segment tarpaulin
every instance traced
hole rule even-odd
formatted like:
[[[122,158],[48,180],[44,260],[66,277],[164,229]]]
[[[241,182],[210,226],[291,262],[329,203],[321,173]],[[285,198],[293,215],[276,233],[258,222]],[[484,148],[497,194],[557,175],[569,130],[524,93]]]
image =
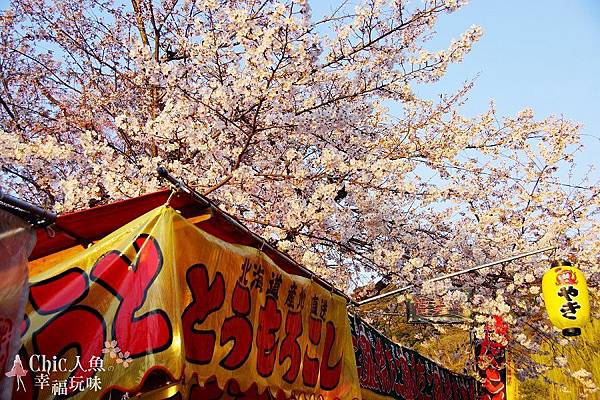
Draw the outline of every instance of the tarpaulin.
[[[0,209],[0,264],[0,398],[9,398],[13,382],[11,371],[20,342],[19,328],[21,323],[28,290],[28,274],[27,259],[35,243],[35,234],[28,223],[4,210]]]
[[[309,277],[308,271],[280,252],[268,245],[264,245],[263,241],[240,224],[235,222],[234,218],[221,210],[207,198],[196,193],[194,197],[184,192],[176,192],[172,194],[170,190],[166,189],[140,196],[69,213],[61,214],[49,230],[41,228],[37,229],[37,243],[28,260],[35,262],[32,268],[63,251],[74,254],[86,246],[101,239],[145,213],[167,202],[182,215],[201,229],[227,242],[258,248],[263,248],[263,252],[283,270],[292,274]],[[208,213],[212,216],[208,219],[202,217]]]
[[[13,392],[16,398],[42,399],[55,397],[101,398],[117,392],[127,396],[162,385],[176,384],[180,394],[188,398],[196,388],[200,392],[212,378],[220,389],[228,387],[233,380],[239,391],[255,390],[262,394],[268,387],[273,394],[315,394],[325,399],[361,399],[345,300],[308,279],[284,273],[259,249],[227,243],[199,229],[170,207],[161,206],[134,220],[90,247],[59,263],[46,268],[40,263],[31,273],[31,288],[26,321],[22,326],[23,344],[20,354],[26,389]]]
[[[414,351],[403,347],[391,341],[361,319],[357,317],[350,317],[353,344],[355,349],[358,373],[362,392],[363,400],[386,400],[393,399],[410,400],[414,399],[425,400],[464,400],[476,398],[476,384],[474,379],[466,376],[457,374],[445,369]]]

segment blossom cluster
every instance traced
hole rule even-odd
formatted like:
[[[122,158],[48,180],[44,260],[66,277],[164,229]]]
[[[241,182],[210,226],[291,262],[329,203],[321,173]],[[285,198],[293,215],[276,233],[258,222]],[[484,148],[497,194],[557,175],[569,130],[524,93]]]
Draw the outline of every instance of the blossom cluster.
[[[511,337],[533,352],[539,344],[538,333],[559,338],[545,320],[539,286],[550,255],[540,255],[434,284],[422,284],[429,279],[543,245],[558,244],[557,257],[577,256],[577,263],[588,277],[593,294],[598,292],[600,245],[600,186],[585,180],[565,185],[565,177],[572,177],[580,143],[580,125],[555,115],[538,119],[530,108],[508,117],[499,116],[493,103],[481,115],[465,116],[459,111],[472,86],[471,82],[434,100],[415,95],[416,86],[438,81],[452,63],[461,62],[484,32],[475,25],[436,52],[427,43],[438,19],[463,7],[464,0],[428,0],[417,2],[368,0],[355,8],[343,5],[329,16],[314,16],[306,1],[141,1],[133,8],[116,1],[12,0],[0,25],[1,97],[5,113],[0,113],[1,185],[25,199],[63,213],[157,190],[162,185],[154,170],[161,164],[291,256],[346,291],[383,278],[398,286],[416,284],[419,290],[454,302],[458,288],[465,303],[484,319],[477,323],[481,335],[487,317],[498,314],[511,325]]]

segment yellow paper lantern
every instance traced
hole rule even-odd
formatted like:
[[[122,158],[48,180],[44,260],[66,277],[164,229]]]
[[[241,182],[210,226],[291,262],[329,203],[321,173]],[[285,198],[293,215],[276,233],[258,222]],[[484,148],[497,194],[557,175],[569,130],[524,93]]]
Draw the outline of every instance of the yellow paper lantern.
[[[577,336],[581,334],[581,328],[589,322],[590,316],[589,296],[585,278],[582,272],[576,268],[568,261],[556,261],[552,263],[552,268],[544,274],[542,281],[542,288],[544,300],[549,317],[554,326],[562,330],[563,336]]]

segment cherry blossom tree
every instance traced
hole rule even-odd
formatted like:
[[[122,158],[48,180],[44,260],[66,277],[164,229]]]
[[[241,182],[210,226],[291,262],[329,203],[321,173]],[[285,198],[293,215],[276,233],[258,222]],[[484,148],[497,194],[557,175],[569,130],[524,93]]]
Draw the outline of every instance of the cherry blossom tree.
[[[483,114],[469,117],[460,113],[473,82],[433,100],[416,96],[415,88],[439,81],[451,63],[460,63],[483,32],[475,25],[441,49],[432,51],[430,42],[437,19],[464,6],[462,0],[426,0],[413,6],[406,1],[369,0],[356,7],[343,3],[325,18],[314,17],[307,1],[236,0],[133,0],[129,3],[110,0],[13,0],[3,12],[0,39],[0,136],[1,184],[25,199],[62,212],[154,191],[162,185],[154,171],[161,164],[281,249],[347,291],[381,278],[395,285],[413,283],[543,245],[559,244],[557,257],[574,256],[597,294],[599,276],[600,223],[598,211],[600,187],[575,170],[575,160],[580,147],[580,126],[557,115],[537,120],[529,108],[513,116],[499,116],[492,103]],[[533,352],[539,344],[537,332],[558,338],[545,317],[540,292],[541,277],[550,264],[548,253],[417,289],[469,303],[482,319],[497,313],[510,323],[513,338]]]

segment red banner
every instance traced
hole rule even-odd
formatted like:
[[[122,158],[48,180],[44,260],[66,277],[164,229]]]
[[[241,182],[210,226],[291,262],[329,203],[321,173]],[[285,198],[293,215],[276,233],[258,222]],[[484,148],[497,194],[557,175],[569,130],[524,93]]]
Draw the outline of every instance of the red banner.
[[[467,400],[476,398],[476,381],[472,378],[457,374],[443,368],[412,350],[403,347],[391,341],[360,319],[351,317],[350,322],[360,384],[363,389],[363,399],[385,399],[389,398],[405,400],[413,399],[426,400]]]

